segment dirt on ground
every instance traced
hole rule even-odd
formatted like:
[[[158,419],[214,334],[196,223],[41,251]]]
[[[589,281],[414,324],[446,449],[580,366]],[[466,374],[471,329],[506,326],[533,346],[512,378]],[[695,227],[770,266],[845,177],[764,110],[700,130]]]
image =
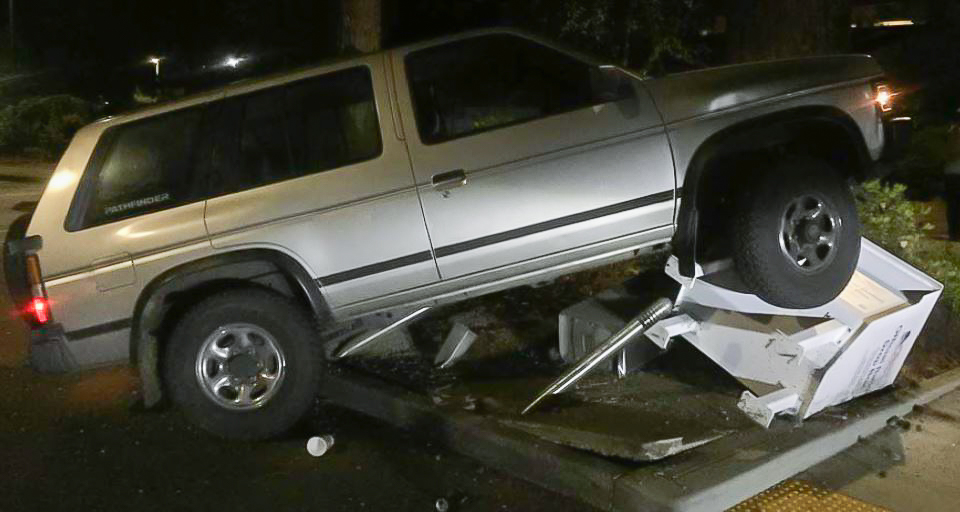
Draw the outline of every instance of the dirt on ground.
[[[925,379],[931,378],[950,370],[960,367],[960,323],[960,319],[951,306],[939,302],[935,307],[906,362],[898,381],[898,385],[913,386]]]

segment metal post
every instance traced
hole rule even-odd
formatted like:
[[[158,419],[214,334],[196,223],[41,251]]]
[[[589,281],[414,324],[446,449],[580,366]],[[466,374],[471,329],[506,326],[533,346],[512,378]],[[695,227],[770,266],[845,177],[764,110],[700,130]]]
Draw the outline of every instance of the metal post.
[[[548,396],[562,393],[586,375],[594,368],[620,350],[628,343],[636,339],[646,331],[673,311],[673,302],[664,298],[658,300],[609,339],[586,356],[538,395],[520,414],[524,415],[528,413]]]
[[[11,49],[11,59],[14,70],[17,68],[16,47],[15,27],[14,18],[14,0],[8,0],[9,16],[10,47]]]

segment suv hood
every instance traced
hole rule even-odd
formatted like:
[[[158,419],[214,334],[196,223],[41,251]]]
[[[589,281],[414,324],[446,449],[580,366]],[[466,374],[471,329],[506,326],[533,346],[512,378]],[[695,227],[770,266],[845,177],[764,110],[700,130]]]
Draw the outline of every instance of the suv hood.
[[[781,96],[797,94],[817,88],[880,77],[884,72],[872,57],[865,55],[840,55],[760,62],[727,66],[676,74],[644,82],[656,102],[666,123],[671,123]]]

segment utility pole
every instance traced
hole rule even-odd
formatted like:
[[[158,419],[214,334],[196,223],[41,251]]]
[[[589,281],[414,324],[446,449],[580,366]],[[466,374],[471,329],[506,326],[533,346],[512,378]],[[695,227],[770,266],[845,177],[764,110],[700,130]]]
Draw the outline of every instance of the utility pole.
[[[9,14],[10,49],[11,53],[12,68],[17,69],[16,46],[14,15],[14,0],[8,0]]]
[[[382,27],[382,0],[341,0],[341,12],[343,18],[341,32],[341,50],[352,50],[367,54],[381,49]]]

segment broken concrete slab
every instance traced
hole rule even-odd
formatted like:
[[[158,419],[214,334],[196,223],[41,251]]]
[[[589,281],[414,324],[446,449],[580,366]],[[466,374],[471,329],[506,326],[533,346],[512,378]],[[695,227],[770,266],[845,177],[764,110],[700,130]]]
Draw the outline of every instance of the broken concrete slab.
[[[487,379],[480,382],[467,383],[461,382],[445,387],[442,405],[451,408],[460,407],[467,398],[478,397],[482,413],[507,425],[554,443],[625,460],[642,461],[658,460],[696,447],[738,430],[756,428],[736,408],[736,391],[720,387],[715,390],[704,389],[653,373],[639,373],[620,379],[607,375],[596,376],[586,380],[573,392],[545,403],[543,409],[522,417],[518,413],[528,399],[545,382],[544,378]]]
[[[630,436],[619,436],[602,432],[592,432],[568,427],[519,421],[504,421],[503,423],[551,442],[610,457],[641,462],[648,462],[661,460],[714,441],[732,433],[732,430],[718,432],[701,439],[690,441],[683,437],[676,437],[644,442],[641,438]]]
[[[484,406],[470,413],[461,408],[437,408],[428,396],[385,384],[377,379],[342,370],[327,375],[325,381],[330,398],[340,405],[381,419],[439,442],[454,450],[532,482],[606,510],[671,510],[710,511],[728,508],[856,444],[858,440],[886,428],[889,417],[906,415],[916,405],[930,402],[960,386],[960,369],[927,381],[913,389],[882,393],[860,398],[842,407],[842,414],[823,414],[800,424],[778,419],[769,431],[756,427],[738,432],[660,462],[640,464],[606,458],[558,445],[503,424]]]

